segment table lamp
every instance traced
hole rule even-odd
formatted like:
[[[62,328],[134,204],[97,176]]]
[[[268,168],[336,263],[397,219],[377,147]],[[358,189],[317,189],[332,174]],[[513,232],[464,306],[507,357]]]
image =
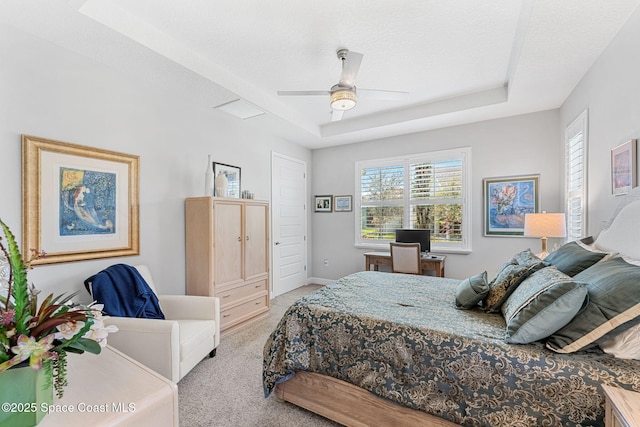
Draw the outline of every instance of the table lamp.
[[[548,255],[547,248],[547,237],[557,238],[566,237],[566,222],[564,213],[547,213],[543,211],[542,213],[525,214],[524,233],[524,237],[540,237],[542,244],[542,252],[536,255],[543,260]]]

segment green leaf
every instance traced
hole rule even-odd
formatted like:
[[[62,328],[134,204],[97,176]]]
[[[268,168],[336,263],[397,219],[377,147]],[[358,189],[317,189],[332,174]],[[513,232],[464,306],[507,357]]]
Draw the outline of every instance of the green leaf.
[[[102,348],[101,348],[100,344],[93,340],[85,338],[81,338],[76,341],[70,344],[67,348],[72,348],[84,351],[95,354],[100,354]]]
[[[65,351],[69,353],[80,354],[82,354],[86,351],[74,348],[71,346],[67,346],[63,348],[65,349]]]
[[[27,334],[27,326],[28,322],[25,318],[28,314],[29,301],[29,297],[27,277],[27,267],[24,263],[18,246],[14,236],[7,225],[0,219],[0,225],[6,238],[9,257],[9,262],[13,278],[11,291],[14,298],[16,315],[15,314],[17,332],[21,334]]]

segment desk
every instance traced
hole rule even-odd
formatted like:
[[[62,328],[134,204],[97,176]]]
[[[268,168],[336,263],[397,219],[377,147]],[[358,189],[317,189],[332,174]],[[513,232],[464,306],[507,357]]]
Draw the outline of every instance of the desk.
[[[69,385],[64,389],[63,399],[56,398],[54,390],[53,406],[73,408],[73,412],[51,412],[43,418],[37,427],[64,426],[178,426],[178,396],[176,384],[113,348],[106,346],[99,355],[85,353],[81,355],[68,353],[68,366],[67,376]]]
[[[364,254],[365,258],[365,269],[366,271],[370,270],[370,266],[374,265],[374,271],[378,271],[380,265],[391,266],[391,256],[390,252],[367,252]],[[445,277],[445,260],[446,256],[421,256],[421,264],[422,270],[434,270],[437,277]]]

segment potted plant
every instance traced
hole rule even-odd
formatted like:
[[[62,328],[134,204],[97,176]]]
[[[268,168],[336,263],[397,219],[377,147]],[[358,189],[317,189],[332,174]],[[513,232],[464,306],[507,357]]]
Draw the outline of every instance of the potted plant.
[[[45,403],[52,401],[52,387],[61,398],[66,384],[67,352],[79,353],[90,352],[98,355],[106,344],[107,333],[118,331],[115,326],[105,327],[102,317],[102,305],[92,303],[88,306],[73,304],[72,299],[76,294],[55,296],[51,294],[38,304],[38,290],[27,282],[27,273],[33,261],[47,254],[31,249],[29,258],[23,258],[14,236],[7,225],[0,219],[0,226],[5,239],[0,234],[0,400],[3,405],[0,414],[0,425],[36,425],[45,414],[46,405],[24,401],[27,395],[34,395],[32,399],[44,399]]]

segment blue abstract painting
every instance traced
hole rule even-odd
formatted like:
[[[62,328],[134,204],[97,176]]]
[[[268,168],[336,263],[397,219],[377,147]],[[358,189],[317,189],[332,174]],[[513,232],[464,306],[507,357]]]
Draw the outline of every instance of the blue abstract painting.
[[[524,220],[525,214],[537,212],[537,178],[527,179],[507,179],[487,180],[486,185],[486,235],[501,234],[522,235],[524,230]]]
[[[116,226],[116,174],[114,173],[75,169],[60,167],[60,187],[59,191],[60,203],[59,228],[60,236],[74,236],[115,234]]]

